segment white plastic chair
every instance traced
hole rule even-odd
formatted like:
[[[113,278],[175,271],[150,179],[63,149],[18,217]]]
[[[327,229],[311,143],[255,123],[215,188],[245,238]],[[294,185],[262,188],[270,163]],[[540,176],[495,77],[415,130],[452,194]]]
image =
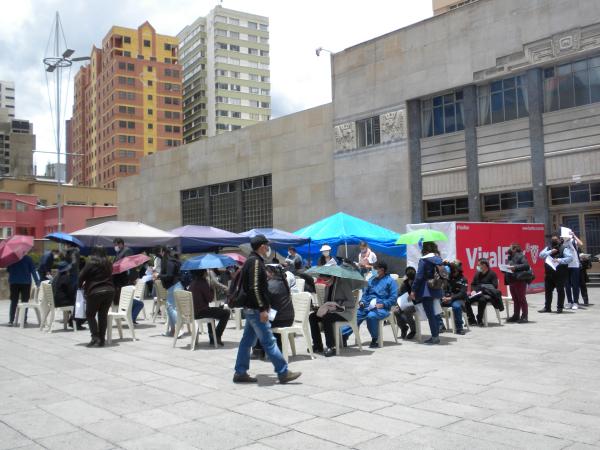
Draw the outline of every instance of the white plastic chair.
[[[502,299],[504,303],[506,315],[506,316],[507,321],[510,317],[510,304],[513,303],[514,303],[512,297],[502,296]]]
[[[335,343],[336,347],[336,354],[339,355],[340,353],[340,339],[342,328],[348,325],[352,328],[355,339],[355,342],[359,349],[359,351],[362,351],[362,347],[357,320],[356,311],[358,310],[360,299],[362,295],[362,291],[358,290],[355,294],[355,307],[353,316],[350,321],[344,321],[334,322]]]
[[[216,349],[218,346],[216,335],[216,326],[214,318],[210,318],[194,319],[193,298],[191,292],[183,290],[175,290],[174,295],[177,313],[177,321],[175,325],[175,329],[173,347],[176,346],[178,336],[181,329],[184,325],[187,325],[192,341],[191,340],[190,350],[194,350],[198,336],[199,326],[202,323],[212,324],[213,343]]]
[[[133,297],[136,300],[142,301],[143,304],[144,302],[144,306],[140,314],[143,313],[145,321],[147,318],[145,307],[144,298],[144,293],[146,284],[142,279],[138,279],[136,282]]]
[[[38,321],[41,327],[42,321],[42,316],[46,317],[45,316],[45,311],[46,309],[40,300],[42,289],[38,287],[34,282],[32,285],[30,292],[30,298],[28,302],[21,302],[17,304],[17,308],[16,313],[15,322],[19,322],[21,328],[24,328],[25,321],[25,317],[27,309],[33,309],[37,317]]]
[[[233,313],[233,318],[235,323],[235,327],[237,331],[242,329],[242,312],[243,308],[239,307],[234,307],[232,311]]]
[[[115,319],[120,339],[123,339],[122,321],[126,321],[131,332],[133,341],[136,341],[132,317],[132,311],[134,290],[135,290],[134,286],[125,286],[121,288],[119,299],[119,304],[117,310],[108,312],[108,322],[107,326],[108,332],[107,341],[110,345],[112,341],[112,323]]]
[[[443,313],[443,317],[445,321],[446,327],[448,329],[452,329],[455,334],[457,333],[454,311],[451,307],[442,307]],[[463,309],[462,313],[462,317],[464,326],[468,329],[470,329],[468,321],[468,317],[465,311]]]
[[[158,278],[154,282],[156,291],[156,295],[153,302],[152,315],[153,322],[154,324],[159,313],[162,313],[163,318],[168,321],[166,312],[167,304],[167,290],[163,287],[162,283]]]
[[[66,330],[69,317],[74,314],[74,306],[65,306],[55,307],[54,298],[52,287],[49,280],[41,283],[44,299],[47,303],[48,313],[41,327],[47,324],[48,332],[52,334],[56,311],[63,311],[63,329]],[[73,325],[73,331],[76,332],[77,326]]]
[[[319,307],[323,305],[325,301],[325,297],[326,287],[324,284],[320,283],[315,283],[315,288],[318,306]]]
[[[488,327],[488,318],[487,313],[488,307],[492,307],[494,309],[499,325],[501,326],[503,325],[501,319],[500,312],[498,309],[494,308],[492,304],[486,301],[486,305],[484,311],[483,317],[484,327]]]
[[[391,310],[390,313],[386,318],[379,320],[378,327],[379,328],[378,335],[378,347],[382,349],[384,342],[383,338],[384,322],[387,321],[390,325],[396,344],[398,344],[398,328],[395,315]]]
[[[294,280],[296,280],[296,287],[300,293],[304,292],[305,285],[306,281],[302,278],[298,277]]]
[[[313,360],[315,358],[312,349],[312,345],[310,339],[309,319],[308,318],[311,311],[311,304],[312,296],[306,292],[292,293],[292,299],[294,310],[294,323],[288,327],[284,327],[272,328],[272,333],[281,335],[282,339],[282,353],[285,360],[288,361],[288,347],[285,341],[289,341],[289,345],[293,356],[296,356],[295,339],[295,335],[300,334],[303,336],[308,352]]]

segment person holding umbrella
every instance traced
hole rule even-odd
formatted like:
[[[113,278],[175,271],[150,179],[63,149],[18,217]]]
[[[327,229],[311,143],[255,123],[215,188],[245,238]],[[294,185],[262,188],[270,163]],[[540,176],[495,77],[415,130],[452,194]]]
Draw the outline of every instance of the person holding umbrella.
[[[11,264],[6,268],[9,275],[8,280],[10,291],[10,298],[9,321],[8,326],[13,326],[16,313],[17,305],[20,297],[22,302],[26,303],[29,302],[32,281],[32,277],[38,287],[40,284],[40,279],[31,257],[27,253],[19,260]],[[27,311],[25,311],[25,322],[27,322]]]
[[[115,296],[112,302],[116,305],[118,304],[121,288],[129,284],[129,271],[125,271],[120,273],[113,275],[113,282],[115,289]],[[128,247],[126,247],[123,239],[119,237],[113,240],[115,255],[113,262],[113,264],[124,258],[133,254],[132,250]]]

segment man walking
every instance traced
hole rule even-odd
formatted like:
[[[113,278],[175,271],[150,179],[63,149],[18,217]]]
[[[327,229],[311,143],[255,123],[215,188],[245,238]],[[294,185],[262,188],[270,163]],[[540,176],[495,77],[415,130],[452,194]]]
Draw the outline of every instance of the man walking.
[[[238,351],[233,379],[233,383],[254,383],[258,380],[248,374],[252,347],[258,338],[265,352],[274,367],[279,379],[282,384],[295,380],[300,376],[302,372],[293,372],[288,370],[288,366],[276,344],[276,340],[271,331],[269,319],[270,301],[266,271],[264,260],[270,256],[271,252],[268,241],[264,235],[258,235],[251,239],[252,252],[242,268],[241,273],[241,288],[244,293],[239,306],[243,306],[246,320],[243,334]]]

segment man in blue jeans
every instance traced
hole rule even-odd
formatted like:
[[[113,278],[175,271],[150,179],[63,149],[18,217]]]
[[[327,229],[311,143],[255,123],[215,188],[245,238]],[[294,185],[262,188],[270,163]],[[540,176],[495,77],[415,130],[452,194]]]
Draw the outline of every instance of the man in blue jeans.
[[[269,319],[270,301],[266,271],[264,260],[271,256],[269,242],[264,235],[258,235],[251,239],[252,252],[241,270],[241,284],[244,294],[240,302],[244,309],[246,321],[243,334],[238,351],[233,379],[233,383],[254,383],[258,380],[248,374],[251,351],[258,338],[266,354],[273,365],[278,376],[280,383],[285,384],[298,378],[302,372],[293,372],[288,370],[288,366],[276,344],[276,340],[271,331]]]
[[[359,327],[363,321],[367,320],[367,327],[372,338],[369,348],[377,348],[379,335],[379,321],[383,320],[389,316],[391,307],[397,302],[398,294],[398,287],[396,281],[387,273],[388,267],[386,263],[378,261],[374,263],[373,267],[376,271],[376,275],[370,278],[368,285],[364,290],[357,312],[357,323]],[[352,327],[345,326],[342,333],[345,343],[352,332]]]

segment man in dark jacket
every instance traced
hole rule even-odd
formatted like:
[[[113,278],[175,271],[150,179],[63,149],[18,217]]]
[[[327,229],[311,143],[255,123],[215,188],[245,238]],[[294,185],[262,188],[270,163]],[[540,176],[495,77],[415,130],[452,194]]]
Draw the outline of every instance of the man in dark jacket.
[[[206,270],[192,271],[192,279],[189,285],[189,290],[192,294],[194,309],[194,319],[211,318],[219,320],[214,333],[211,324],[208,324],[208,330],[210,345],[214,345],[214,336],[216,335],[218,345],[223,346],[222,335],[226,327],[230,315],[229,311],[222,308],[214,307],[209,306],[214,297],[214,292],[210,286]]]
[[[395,307],[393,311],[396,316],[396,320],[401,330],[401,339],[413,339],[416,333],[416,325],[414,315],[416,311],[414,305],[402,310],[399,306]],[[414,281],[416,274],[416,269],[409,265],[405,270],[405,277],[401,284],[399,294],[401,297],[405,292],[410,296],[412,289],[412,284]]]
[[[169,329],[165,335],[169,337],[173,336],[177,319],[177,315],[174,294],[175,290],[180,290],[184,288],[180,280],[181,278],[180,269],[181,265],[179,259],[166,247],[161,247],[161,271],[157,278],[159,278],[163,286],[167,291],[167,303],[168,329]]]
[[[492,304],[494,308],[503,311],[504,309],[501,293],[498,289],[498,278],[495,272],[490,269],[488,260],[482,257],[478,262],[477,271],[473,278],[471,285],[472,294],[469,301],[478,303],[477,323],[480,327],[484,327],[483,316],[488,302]]]
[[[564,245],[558,233],[554,233],[551,238],[551,244],[540,252],[540,257],[545,260],[545,307],[537,312],[544,313],[551,312],[551,307],[554,288],[557,292],[557,313],[562,313],[566,294],[565,290],[568,274],[568,265],[573,256],[568,249]],[[553,264],[553,266],[549,265],[549,262]],[[551,259],[547,260],[548,256]]]
[[[54,303],[56,307],[71,306],[75,306],[76,293],[77,287],[72,284],[72,273],[71,275],[72,265],[67,261],[61,261],[58,265],[58,272],[51,282],[54,299]],[[75,319],[77,330],[85,330],[85,327],[82,326],[84,319]],[[71,315],[68,322],[70,327],[73,327],[73,315]]]
[[[121,288],[129,284],[129,270],[121,273],[113,275],[113,282],[115,289],[115,296],[112,304],[118,305],[119,301],[120,294]],[[123,238],[115,238],[113,241],[114,245],[115,257],[113,263],[117,262],[127,256],[131,256],[133,253],[130,248],[125,246]]]
[[[287,383],[299,377],[302,373],[289,371],[287,364],[276,344],[276,340],[271,331],[269,320],[269,312],[271,303],[264,260],[270,256],[271,252],[268,241],[264,235],[258,235],[251,239],[252,252],[242,268],[241,277],[241,288],[244,294],[240,296],[246,319],[243,335],[239,345],[233,380],[234,383],[248,383],[257,382],[257,379],[248,374],[251,350],[257,339],[260,341],[279,378],[280,383]]]
[[[42,257],[39,264],[38,271],[39,277],[41,281],[48,280],[50,279],[49,275],[50,275],[55,259],[59,257],[59,253],[58,249],[53,249],[45,252]]]

